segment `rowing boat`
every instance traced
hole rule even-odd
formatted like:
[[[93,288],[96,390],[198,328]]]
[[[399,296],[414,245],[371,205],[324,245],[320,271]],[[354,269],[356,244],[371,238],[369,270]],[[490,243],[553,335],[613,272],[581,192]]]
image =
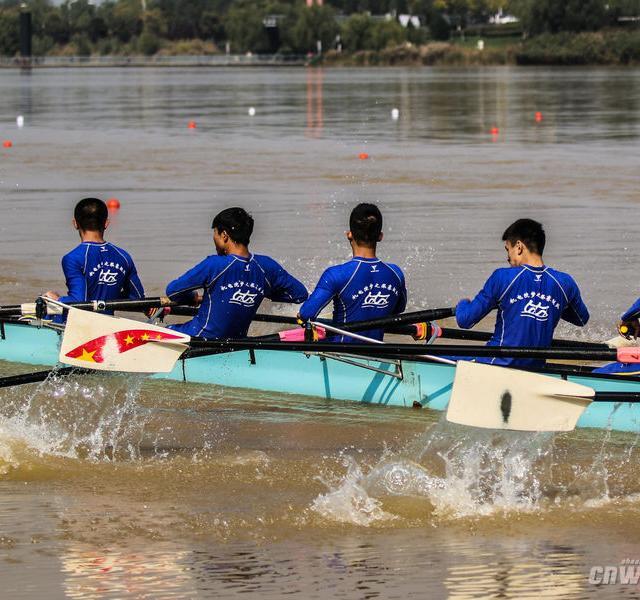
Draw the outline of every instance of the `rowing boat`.
[[[443,410],[447,407],[455,373],[455,366],[420,358],[394,360],[333,353],[261,350],[257,349],[214,354],[180,360],[169,374],[155,374],[154,377],[186,382],[309,396],[325,399],[351,401],[389,406],[412,407],[425,407],[436,410]],[[57,365],[60,339],[60,334],[53,330],[24,323],[2,323],[0,327],[0,360],[47,366]],[[578,421],[577,427],[597,428],[636,432],[640,431],[640,404],[629,403],[600,402],[589,405]],[[598,375],[589,373],[567,373],[566,369],[550,366],[538,371],[588,386],[597,391],[640,392],[640,378]]]

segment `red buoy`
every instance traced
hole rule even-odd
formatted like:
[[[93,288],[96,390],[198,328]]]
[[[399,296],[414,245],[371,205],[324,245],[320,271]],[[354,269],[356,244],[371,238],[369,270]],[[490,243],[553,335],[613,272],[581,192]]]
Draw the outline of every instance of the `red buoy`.
[[[11,140],[6,140],[3,142],[3,146],[6,148],[11,148],[12,146],[13,145]]]
[[[499,134],[499,128],[494,126],[495,127],[492,127],[490,131],[491,135],[495,135],[494,136]]]
[[[188,123],[188,128],[191,129],[196,129],[197,126],[195,121],[191,120]]]
[[[113,211],[117,211],[120,207],[120,201],[116,198],[109,198],[106,203],[108,209]]]
[[[540,122],[542,122],[543,118],[542,112],[536,111],[534,117],[535,121],[539,123]]]
[[[364,152],[361,152],[359,155],[359,159],[361,160],[365,160],[369,158],[369,157],[368,153]]]

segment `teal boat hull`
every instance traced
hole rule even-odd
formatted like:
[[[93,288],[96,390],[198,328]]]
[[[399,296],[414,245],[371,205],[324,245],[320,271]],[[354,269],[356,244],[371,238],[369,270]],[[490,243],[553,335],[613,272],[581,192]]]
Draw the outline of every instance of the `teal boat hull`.
[[[455,366],[437,363],[405,360],[392,362],[343,356],[344,361],[316,354],[308,355],[300,352],[257,350],[208,355],[179,361],[171,373],[155,375],[154,377],[186,382],[309,396],[335,400],[354,401],[371,404],[406,407],[419,406],[442,411],[447,406],[455,372]],[[50,329],[18,324],[4,324],[0,332],[0,360],[46,366],[57,365],[59,334]],[[578,422],[578,427],[609,429],[636,432],[640,432],[640,404],[626,403],[594,402],[586,409]],[[570,375],[569,380],[589,386],[598,391],[623,391],[640,392],[640,379],[608,376]]]

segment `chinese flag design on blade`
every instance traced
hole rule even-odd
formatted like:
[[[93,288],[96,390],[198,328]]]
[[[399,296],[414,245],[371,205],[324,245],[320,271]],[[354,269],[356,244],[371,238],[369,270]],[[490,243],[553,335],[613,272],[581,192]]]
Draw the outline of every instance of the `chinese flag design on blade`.
[[[149,342],[171,340],[181,340],[182,336],[157,331],[141,329],[120,331],[93,339],[68,352],[65,356],[71,358],[92,362],[101,363],[104,359],[103,352],[105,348],[112,352],[123,353],[129,350],[136,348]]]

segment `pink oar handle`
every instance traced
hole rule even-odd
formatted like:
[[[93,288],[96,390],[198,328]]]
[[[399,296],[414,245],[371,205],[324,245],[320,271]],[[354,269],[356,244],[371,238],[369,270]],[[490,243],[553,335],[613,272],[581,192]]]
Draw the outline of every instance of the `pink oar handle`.
[[[640,347],[624,347],[617,349],[617,361],[625,363],[640,363]]]
[[[297,329],[288,330],[278,333],[280,341],[287,342],[304,342],[305,329],[301,328],[295,328]],[[316,327],[317,338],[321,340],[326,338],[326,332],[324,328],[320,327]]]

